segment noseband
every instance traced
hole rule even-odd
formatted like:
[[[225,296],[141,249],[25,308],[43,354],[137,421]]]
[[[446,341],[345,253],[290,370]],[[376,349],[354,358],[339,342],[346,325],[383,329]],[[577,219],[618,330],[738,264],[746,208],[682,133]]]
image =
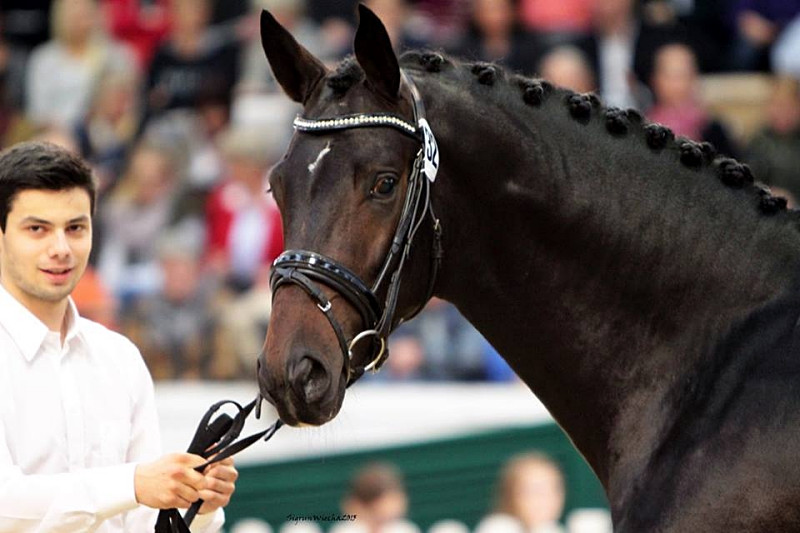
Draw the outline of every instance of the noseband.
[[[312,251],[302,250],[286,250],[273,263],[270,280],[273,297],[280,286],[291,284],[301,287],[317,305],[332,327],[347,365],[348,387],[367,370],[377,371],[388,356],[387,339],[392,330],[398,299],[401,278],[414,238],[426,215],[430,213],[433,223],[434,236],[431,273],[425,300],[413,313],[400,319],[399,323],[414,317],[431,297],[442,256],[440,223],[433,213],[431,203],[431,183],[435,175],[430,166],[439,164],[435,141],[425,118],[424,106],[418,91],[411,78],[401,70],[403,81],[412,94],[414,125],[397,115],[385,113],[357,114],[321,119],[309,119],[298,116],[294,121],[294,127],[297,131],[310,133],[331,132],[364,127],[387,127],[395,129],[419,142],[421,146],[414,159],[401,215],[390,247],[374,284],[370,287],[354,273],[333,259]],[[332,313],[332,304],[317,283],[328,286],[347,300],[359,312],[364,329],[348,341],[341,326]],[[371,349],[365,365],[353,364],[353,347],[366,338],[372,338]],[[388,279],[388,286],[383,306],[379,303],[378,292]]]

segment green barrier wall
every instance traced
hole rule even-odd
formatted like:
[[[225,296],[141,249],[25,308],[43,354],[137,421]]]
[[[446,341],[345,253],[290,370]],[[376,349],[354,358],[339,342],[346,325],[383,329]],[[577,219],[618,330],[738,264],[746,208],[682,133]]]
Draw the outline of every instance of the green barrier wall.
[[[558,460],[565,474],[568,491],[565,514],[577,507],[608,507],[600,483],[557,425],[548,424],[489,432],[454,439],[440,440],[411,445],[307,459],[241,467],[237,490],[226,511],[228,525],[249,517],[264,519],[275,528],[287,520],[287,516],[334,515],[340,513],[339,504],[352,474],[367,462],[378,460],[391,462],[403,472],[410,500],[410,519],[424,529],[437,520],[455,517],[471,527],[492,508],[494,489],[502,464],[516,453],[532,450],[543,451]],[[334,524],[322,522],[321,526],[326,529]]]

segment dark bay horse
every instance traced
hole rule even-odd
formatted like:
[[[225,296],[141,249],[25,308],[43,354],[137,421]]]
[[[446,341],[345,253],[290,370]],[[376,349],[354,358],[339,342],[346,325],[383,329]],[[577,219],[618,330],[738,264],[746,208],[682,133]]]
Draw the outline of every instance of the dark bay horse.
[[[580,95],[485,64],[466,64],[432,53],[408,53],[397,59],[381,21],[361,6],[354,56],[330,70],[305,50],[267,12],[262,15],[262,41],[274,74],[288,96],[304,106],[291,145],[271,176],[271,186],[283,216],[287,250],[273,267],[274,308],[258,375],[261,393],[275,405],[284,421],[293,425],[326,423],[339,412],[348,383],[385,358],[384,337],[402,320],[409,319],[433,294],[452,302],[485,335],[547,407],[592,467],[607,491],[617,532],[800,532],[800,351],[793,343],[800,310],[800,237],[796,214],[754,181],[748,167],[646,121],[633,111],[603,108],[593,95]]]

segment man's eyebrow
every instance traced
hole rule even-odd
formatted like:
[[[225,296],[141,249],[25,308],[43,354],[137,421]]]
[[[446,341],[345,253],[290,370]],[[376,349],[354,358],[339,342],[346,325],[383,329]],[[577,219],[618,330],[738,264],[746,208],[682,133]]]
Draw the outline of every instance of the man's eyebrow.
[[[51,225],[52,223],[51,221],[43,219],[33,216],[27,216],[21,220],[21,223],[31,223],[45,225]]]
[[[34,216],[28,216],[23,218],[21,222],[24,223],[31,223],[45,225],[51,225],[54,223],[52,221],[44,219]],[[71,224],[85,222],[87,222],[91,219],[86,215],[81,215],[70,220],[66,223]]]

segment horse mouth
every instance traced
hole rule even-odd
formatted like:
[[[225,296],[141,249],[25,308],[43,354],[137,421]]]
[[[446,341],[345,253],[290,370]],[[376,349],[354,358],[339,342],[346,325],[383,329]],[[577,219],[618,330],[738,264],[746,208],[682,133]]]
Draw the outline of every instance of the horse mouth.
[[[333,398],[324,405],[310,405],[301,403],[289,398],[285,398],[281,401],[277,402],[272,399],[271,396],[267,396],[267,400],[274,405],[278,412],[279,418],[286,424],[295,427],[315,427],[320,426],[334,419],[340,410],[343,398],[343,393],[338,400]]]
[[[343,403],[345,392],[345,381],[341,379],[337,380],[338,386],[329,388],[322,394],[315,394],[313,382],[296,383],[292,385],[284,383],[279,384],[272,378],[260,371],[259,376],[259,386],[262,397],[275,407],[281,420],[286,424],[294,427],[313,426],[320,426],[332,420],[339,412]],[[309,397],[313,397],[314,401],[308,401]]]

